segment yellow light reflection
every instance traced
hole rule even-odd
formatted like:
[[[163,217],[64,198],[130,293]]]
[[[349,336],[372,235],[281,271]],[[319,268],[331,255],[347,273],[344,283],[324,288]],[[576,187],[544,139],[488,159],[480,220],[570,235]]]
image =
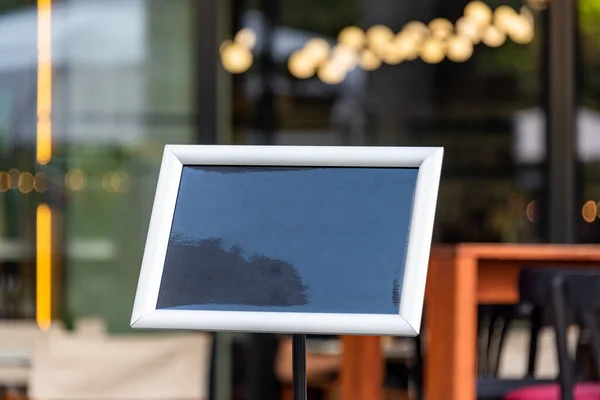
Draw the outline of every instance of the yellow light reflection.
[[[34,188],[34,178],[32,174],[28,172],[25,172],[20,175],[18,182],[18,187],[21,192],[26,194],[31,192]]]
[[[36,318],[38,326],[43,330],[49,330],[51,323],[52,313],[51,309],[52,305],[52,245],[52,212],[48,205],[44,204],[40,204],[37,209],[36,228]]]
[[[41,193],[45,192],[48,188],[48,183],[44,172],[37,172],[34,178],[34,188],[37,192]]]
[[[536,201],[530,201],[527,205],[526,209],[526,213],[527,219],[531,222],[537,222],[537,210]]]
[[[591,223],[595,220],[598,213],[598,209],[595,201],[589,200],[583,205],[582,210],[582,216],[585,221],[589,223]]]
[[[51,0],[37,0],[37,17],[38,21],[37,32],[38,54],[37,95],[37,133],[36,156],[37,162],[41,164],[46,164],[50,161],[52,154],[52,131],[51,122],[52,100],[52,70],[51,47],[51,10],[52,4]]]
[[[15,168],[11,168],[8,172],[10,180],[10,188],[15,189],[18,187],[18,181],[20,176],[20,172],[19,170]]]
[[[65,184],[70,190],[77,191],[84,189],[86,185],[86,180],[87,182],[86,176],[84,172],[78,169],[73,169],[68,171],[65,177]]]
[[[11,176],[6,172],[0,172],[0,192],[7,192],[11,187]]]

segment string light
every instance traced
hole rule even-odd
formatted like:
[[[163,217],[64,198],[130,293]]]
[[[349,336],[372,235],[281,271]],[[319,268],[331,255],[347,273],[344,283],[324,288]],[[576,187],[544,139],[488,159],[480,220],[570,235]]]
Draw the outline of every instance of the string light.
[[[589,200],[583,205],[582,210],[582,216],[583,218],[586,222],[591,223],[595,220],[598,213],[598,210],[596,202]]]
[[[45,192],[48,188],[48,183],[44,172],[37,172],[34,178],[34,188],[37,192],[41,193]]]
[[[329,43],[325,40],[320,38],[315,38],[308,41],[304,47],[303,52],[306,57],[311,59],[314,64],[319,64],[325,61],[328,57],[331,50]]]
[[[341,65],[345,70],[349,71],[355,68],[358,63],[358,56],[356,52],[352,49],[344,45],[340,44],[335,47],[332,52],[332,61]]]
[[[522,44],[527,44],[532,41],[534,36],[533,25],[529,22],[527,18],[520,15],[516,15],[510,19],[507,25],[507,31],[508,35],[515,43]]]
[[[28,172],[23,172],[19,177],[18,183],[18,187],[20,192],[26,194],[31,192],[34,188],[34,178],[32,174]]]
[[[464,62],[472,56],[474,50],[473,45],[481,42],[490,47],[499,47],[505,43],[507,36],[519,44],[526,44],[532,41],[534,35],[533,24],[534,17],[529,7],[523,6],[519,15],[513,8],[504,5],[493,10],[480,0],[470,1],[464,9],[464,15],[457,20],[455,24],[444,18],[435,18],[426,25],[419,21],[411,21],[396,35],[385,25],[373,25],[365,32],[357,26],[349,26],[341,30],[338,36],[338,44],[332,51],[325,39],[313,39],[306,44],[301,52],[294,52],[288,61],[288,67],[295,77],[306,78],[315,75],[325,77],[324,82],[338,83],[343,80],[347,72],[359,64],[363,70],[372,71],[380,67],[382,61],[391,65],[396,65],[406,60],[413,60],[420,56],[425,62],[433,64],[441,62],[446,56],[454,62]],[[324,64],[331,54],[331,59],[328,64]]]
[[[529,221],[533,223],[533,222],[537,222],[537,205],[535,200],[533,200],[528,203],[526,207],[526,216]]]
[[[315,65],[312,61],[310,57],[306,55],[303,51],[297,51],[292,54],[288,61],[288,68],[291,74],[297,78],[302,79],[307,79],[312,77],[315,73]]]
[[[390,65],[396,65],[400,63],[405,60],[404,52],[402,47],[402,43],[395,37],[394,40],[389,43],[382,51],[381,57],[383,61]]]
[[[250,28],[243,28],[236,34],[234,38],[235,42],[236,42],[249,49],[253,49],[255,47],[257,38],[256,37],[256,33]]]
[[[84,189],[86,185],[87,180],[84,172],[78,169],[73,169],[68,171],[65,177],[65,183],[68,188],[73,191],[79,191]]]
[[[472,56],[473,52],[473,45],[470,39],[462,35],[458,35],[448,38],[447,53],[449,59],[455,62],[463,62],[467,60]]]
[[[490,47],[498,47],[504,44],[506,40],[506,36],[505,32],[499,29],[496,26],[492,25],[486,28],[484,32],[482,40],[484,44]]]
[[[406,31],[402,30],[396,37],[394,45],[396,50],[401,57],[407,60],[413,60],[417,58],[419,54],[422,38],[419,34],[414,31]]]
[[[393,32],[387,27],[382,25],[375,25],[368,29],[366,33],[369,47],[374,51],[380,56],[385,52],[387,46],[394,36]]]
[[[339,43],[357,51],[361,49],[364,45],[366,41],[365,34],[361,28],[354,26],[348,26],[341,31],[338,35],[338,41]]]
[[[444,18],[436,18],[430,22],[428,26],[430,30],[433,35],[443,39],[451,35],[454,28],[453,24],[448,20]]]
[[[223,67],[230,73],[238,74],[247,71],[253,63],[253,56],[250,50],[246,47],[236,42],[230,42],[225,45],[221,51],[221,59]]]
[[[411,21],[404,26],[402,31],[408,33],[412,33],[422,37],[429,35],[429,30],[427,26],[423,23],[419,21]]]
[[[347,72],[342,65],[330,61],[325,64],[319,68],[318,72],[318,76],[324,83],[332,85],[339,84],[345,79]]]
[[[444,48],[444,44],[441,40],[434,37],[430,37],[424,41],[421,51],[421,59],[427,63],[432,64],[436,64],[440,62],[444,59],[445,55]]]
[[[484,3],[476,0],[471,2],[465,7],[464,11],[464,15],[469,19],[473,21],[480,27],[482,27],[490,24],[492,19],[492,12],[490,8]]]
[[[508,26],[513,18],[517,16],[515,10],[508,6],[502,5],[494,10],[493,17],[493,22],[496,27],[501,30],[505,32],[508,30]]]
[[[381,66],[382,62],[380,58],[372,51],[368,49],[366,49],[361,52],[359,63],[361,68],[367,71],[373,71],[377,69]]]
[[[479,43],[480,39],[480,27],[475,20],[466,17],[462,17],[457,20],[456,25],[456,32],[467,37],[471,40],[473,44]]]
[[[11,181],[11,176],[6,172],[1,171],[3,172],[0,172],[0,192],[7,192],[11,187],[12,186]]]

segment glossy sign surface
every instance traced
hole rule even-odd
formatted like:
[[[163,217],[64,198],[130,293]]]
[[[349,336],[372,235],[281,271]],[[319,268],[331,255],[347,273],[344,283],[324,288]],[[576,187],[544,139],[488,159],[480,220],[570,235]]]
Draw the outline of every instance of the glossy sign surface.
[[[413,199],[418,168],[319,168],[184,166],[172,226],[156,309],[180,309],[234,311],[386,314],[398,314]]]

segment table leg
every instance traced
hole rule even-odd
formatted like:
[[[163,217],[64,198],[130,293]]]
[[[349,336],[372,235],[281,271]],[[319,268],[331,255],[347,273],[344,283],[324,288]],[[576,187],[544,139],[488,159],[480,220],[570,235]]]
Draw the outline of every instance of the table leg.
[[[382,357],[381,344],[381,338],[373,336],[343,336],[343,344],[342,363],[340,381],[341,400],[376,400],[383,399],[383,389],[384,361]]]
[[[427,288],[426,329],[428,336],[425,382],[425,397],[429,400],[476,400],[476,349],[477,327],[477,262],[475,258],[462,255],[458,252],[454,257],[444,259],[432,260],[429,267]]]

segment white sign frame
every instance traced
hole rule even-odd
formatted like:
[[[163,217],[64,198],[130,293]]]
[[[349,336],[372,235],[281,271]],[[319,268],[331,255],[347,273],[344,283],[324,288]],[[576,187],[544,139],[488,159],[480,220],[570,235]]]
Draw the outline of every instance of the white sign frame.
[[[443,156],[443,147],[349,147],[175,145],[166,145],[164,151],[142,264],[131,322],[133,328],[153,328],[285,333],[381,335],[414,336],[419,334],[433,228]],[[404,274],[398,315],[380,314],[337,314],[325,313],[216,311],[156,309],[162,275],[182,172],[184,165],[206,166],[211,165],[236,166],[353,167],[406,167],[419,168],[413,201]]]

